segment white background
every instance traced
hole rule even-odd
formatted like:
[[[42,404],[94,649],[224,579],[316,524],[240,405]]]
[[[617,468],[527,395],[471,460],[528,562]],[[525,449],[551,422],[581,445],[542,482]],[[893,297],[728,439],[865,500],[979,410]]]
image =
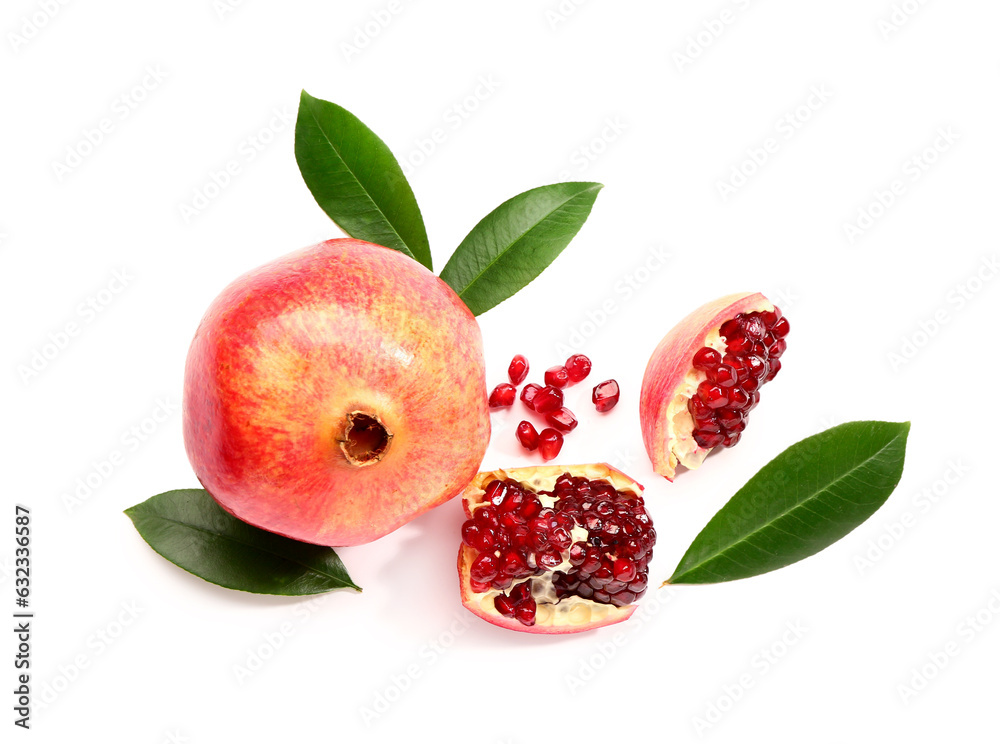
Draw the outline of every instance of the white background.
[[[587,736],[680,741],[931,741],[994,738],[1000,636],[996,464],[998,283],[995,272],[1000,117],[996,36],[1000,7],[985,0],[810,3],[789,0],[665,3],[270,2],[7,1],[1,17],[0,258],[3,262],[5,515],[0,548],[3,609],[13,608],[13,503],[33,508],[34,677],[34,740],[65,743],[81,735],[122,742],[483,740],[508,743]],[[339,551],[364,594],[337,592],[317,602],[246,595],[209,585],[162,560],[143,542],[121,510],[161,491],[197,485],[183,451],[179,405],[186,347],[208,302],[239,273],[337,233],[301,182],[294,159],[292,123],[300,88],[349,108],[377,132],[407,166],[425,218],[437,268],[480,217],[517,192],[557,180],[597,180],[607,185],[577,241],[526,291],[481,317],[491,386],[502,379],[510,356],[524,352],[538,371],[561,360],[574,344],[596,362],[592,382],[614,376],[624,389],[620,406],[599,421],[581,384],[567,397],[582,425],[567,441],[561,462],[608,460],[642,481],[659,535],[650,583],[665,579],[704,523],[758,468],[791,443],[837,422],[868,418],[913,421],[904,479],[882,510],[843,541],[807,561],[759,578],[646,596],[647,613],[615,628],[559,639],[504,632],[473,617],[459,605],[454,563],[462,517],[453,501],[374,544]],[[636,400],[646,359],[662,335],[689,310],[719,294],[761,289],[786,311],[793,327],[782,373],[767,389],[741,444],[670,484],[653,473],[641,447]],[[512,440],[514,414],[497,416],[486,467],[530,464]],[[240,172],[192,218],[181,212],[234,159]],[[110,474],[77,505],[65,500],[90,475],[117,452]],[[78,333],[29,375],[23,369],[71,322]],[[724,197],[720,189],[740,169],[753,173]],[[96,146],[85,144],[103,118],[111,125]],[[444,133],[429,155],[419,149],[437,127]],[[14,671],[7,656],[1,688],[12,690]],[[887,208],[877,204],[896,180],[898,193]],[[7,694],[3,726],[11,728],[13,700]]]

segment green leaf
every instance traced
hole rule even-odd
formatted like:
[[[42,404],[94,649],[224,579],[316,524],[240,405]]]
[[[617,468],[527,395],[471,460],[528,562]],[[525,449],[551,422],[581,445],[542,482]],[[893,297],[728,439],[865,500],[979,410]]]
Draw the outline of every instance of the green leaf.
[[[331,548],[299,542],[251,526],[226,513],[203,489],[185,489],[161,493],[125,511],[144,540],[163,557],[202,579],[232,589],[256,593],[295,596],[321,593],[340,588],[361,589],[352,582],[342,562]]]
[[[480,315],[514,294],[536,278],[565,248],[586,221],[602,185],[595,183],[558,183],[529,190],[503,203],[477,224],[458,247],[441,273],[441,278],[453,288],[475,315]]]
[[[901,478],[910,423],[862,421],[843,424],[805,439],[792,446],[768,463],[714,516],[690,546],[666,584],[700,584],[727,581],[762,574],[794,563],[831,545],[866,520],[884,503]]]
[[[415,196],[398,162],[385,143],[354,115],[336,104],[313,97],[302,90],[295,131],[295,156],[304,181],[319,205],[334,222],[350,236],[397,250],[417,260],[427,268],[433,269],[426,231]]]

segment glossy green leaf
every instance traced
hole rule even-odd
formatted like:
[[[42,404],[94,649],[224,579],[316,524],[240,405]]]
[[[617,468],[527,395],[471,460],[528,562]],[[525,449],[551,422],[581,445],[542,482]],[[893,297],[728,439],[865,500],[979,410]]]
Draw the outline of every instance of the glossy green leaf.
[[[289,595],[310,595],[341,588],[351,588],[361,591],[351,580],[342,562],[331,548],[303,543],[250,526],[227,513],[203,489],[185,489],[161,493],[125,511],[144,540],[163,557],[202,579],[227,588],[262,594]]]
[[[868,518],[884,503],[901,478],[910,423],[859,421],[840,425],[805,439],[792,446],[768,463],[714,516],[690,546],[666,584],[702,584],[745,578],[778,569],[817,553],[848,534]]]
[[[481,314],[513,295],[537,277],[565,248],[586,221],[602,185],[595,183],[558,183],[529,190],[503,203],[477,224],[458,247],[441,273],[441,278],[452,287],[475,315]]]
[[[312,97],[302,90],[295,132],[295,156],[304,181],[319,205],[333,221],[352,237],[392,248],[412,257],[428,268],[433,268],[425,226],[414,194],[398,162],[384,142],[354,115],[336,104]]]

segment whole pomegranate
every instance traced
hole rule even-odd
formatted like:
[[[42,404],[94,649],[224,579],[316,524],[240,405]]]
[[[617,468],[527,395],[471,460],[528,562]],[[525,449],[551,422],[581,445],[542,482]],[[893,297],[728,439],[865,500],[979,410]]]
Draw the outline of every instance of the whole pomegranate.
[[[458,566],[462,602],[467,609],[488,622],[513,630],[546,634],[575,633],[624,621],[635,611],[635,601],[645,593],[656,534],[642,498],[643,487],[609,465],[541,466],[479,473],[462,495],[467,519],[463,526]]]
[[[742,293],[723,297],[698,308],[679,323],[663,338],[652,354],[645,371],[640,396],[640,419],[645,447],[656,472],[672,481],[678,464],[691,469],[699,467],[713,448],[735,446],[747,425],[748,415],[758,404],[762,387],[776,376],[781,368],[780,358],[785,351],[789,323],[778,308],[760,293]]]
[[[383,247],[352,239],[335,239],[311,246],[252,271],[230,284],[211,305],[197,330],[187,358],[183,403],[184,437],[188,456],[199,480],[224,509],[254,526],[302,541],[338,547],[365,543],[391,532],[419,514],[457,495],[476,474],[490,437],[481,333],[473,314],[444,282],[408,256]]]

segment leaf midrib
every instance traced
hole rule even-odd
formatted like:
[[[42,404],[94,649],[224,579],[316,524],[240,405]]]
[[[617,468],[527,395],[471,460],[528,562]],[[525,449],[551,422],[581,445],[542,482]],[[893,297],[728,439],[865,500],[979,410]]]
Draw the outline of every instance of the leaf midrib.
[[[464,300],[467,292],[471,290],[481,277],[497,262],[516,245],[525,239],[525,236],[543,222],[549,219],[556,212],[564,207],[570,202],[593,189],[595,187],[588,187],[568,197],[557,206],[550,210],[542,217],[523,230],[519,236],[499,252],[489,263],[484,266],[482,270],[471,279],[462,290],[458,292],[458,296]]]
[[[362,189],[369,201],[376,209],[385,222],[391,229],[393,234],[406,249],[412,258],[416,259],[415,254],[403,237],[399,233],[397,227],[385,213],[379,204],[375,201],[370,192],[362,182],[358,175],[346,160],[338,148],[329,137],[326,133],[324,128],[317,117],[311,105],[308,112],[325,140],[357,183]]]
[[[683,572],[681,577],[705,566],[726,552],[734,548],[767,529],[796,509],[801,508],[828,491],[840,481],[850,476],[858,469],[862,467],[877,457],[894,442],[899,438],[897,434],[870,456],[847,471],[835,478],[807,499],[795,504],[780,514],[738,540],[726,546]],[[664,583],[672,583],[671,578]]]

